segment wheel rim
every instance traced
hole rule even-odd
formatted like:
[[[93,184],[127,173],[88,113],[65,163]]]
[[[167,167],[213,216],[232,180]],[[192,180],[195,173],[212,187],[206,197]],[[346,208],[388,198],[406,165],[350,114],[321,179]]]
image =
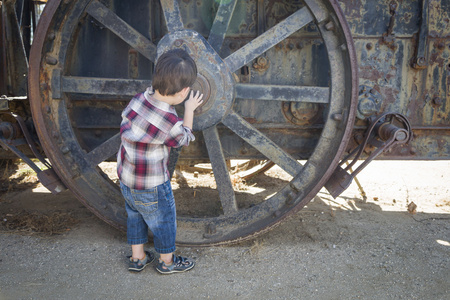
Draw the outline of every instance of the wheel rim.
[[[121,195],[116,183],[96,166],[114,155],[118,146],[118,129],[103,123],[98,131],[90,129],[93,135],[89,139],[77,122],[83,111],[107,107],[115,118],[126,103],[127,96],[143,89],[149,81],[130,78],[112,78],[113,68],[105,74],[85,75],[74,62],[77,57],[75,48],[81,43],[84,28],[94,20],[98,26],[113,32],[117,39],[128,44],[148,60],[154,62],[157,56],[169,48],[180,47],[185,49],[195,58],[199,68],[198,88],[210,93],[207,103],[196,113],[194,129],[201,132],[214,172],[223,213],[217,216],[200,217],[178,216],[177,243],[187,245],[219,244],[246,238],[269,229],[287,216],[299,210],[311,200],[331,175],[345,149],[353,123],[357,93],[356,59],[352,40],[347,25],[336,1],[313,2],[305,1],[306,5],[231,54],[221,56],[225,33],[237,1],[231,1],[218,7],[217,14],[226,22],[213,22],[208,40],[193,30],[185,29],[177,2],[161,0],[161,7],[168,33],[163,35],[157,46],[134,30],[128,23],[118,19],[117,11],[98,2],[99,1],[49,1],[41,18],[31,53],[29,82],[31,107],[38,134],[48,157],[65,183],[86,206],[102,219],[123,230],[126,225],[126,216]],[[327,88],[316,86],[310,87],[278,85],[235,83],[238,71],[313,21],[318,28],[327,52],[330,72],[330,84]],[[326,108],[317,141],[305,164],[300,164],[295,156],[273,141],[269,131],[264,133],[242,116],[238,101],[249,99],[262,102],[269,100],[280,104],[280,110],[298,100],[289,98],[291,93],[306,95],[311,92]],[[253,206],[239,208],[228,173],[221,132],[224,127],[257,150],[264,158],[271,160],[294,178],[270,198]],[[107,94],[119,94],[125,97],[108,103]],[[88,146],[90,139],[98,139],[95,147]],[[89,107],[86,102],[96,104]]]

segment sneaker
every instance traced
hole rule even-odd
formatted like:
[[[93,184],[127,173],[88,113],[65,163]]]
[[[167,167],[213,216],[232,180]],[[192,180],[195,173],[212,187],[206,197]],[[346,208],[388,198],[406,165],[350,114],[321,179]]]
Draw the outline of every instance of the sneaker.
[[[140,259],[134,259],[131,257],[130,256],[129,266],[128,270],[134,272],[139,272],[143,270],[147,265],[153,262],[155,257],[154,256],[151,252],[145,251],[146,256],[142,260]]]
[[[158,272],[162,273],[163,274],[168,274],[184,272],[189,270],[193,268],[195,264],[191,259],[179,256],[177,258],[174,254],[173,257],[173,262],[171,265],[167,265],[162,261],[159,262],[156,268]]]

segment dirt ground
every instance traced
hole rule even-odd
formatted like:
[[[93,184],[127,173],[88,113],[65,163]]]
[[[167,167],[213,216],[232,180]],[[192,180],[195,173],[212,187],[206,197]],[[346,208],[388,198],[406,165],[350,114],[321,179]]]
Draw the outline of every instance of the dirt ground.
[[[126,255],[130,254],[125,234],[104,223],[82,206],[70,192],[52,195],[33,179],[33,174],[22,167],[14,168],[7,181],[0,182],[0,299],[262,299],[450,299],[450,162],[375,161],[371,163],[358,177],[368,200],[364,200],[355,182],[338,199],[333,199],[325,190],[321,191],[309,205],[276,228],[251,240],[230,246],[202,248],[179,247],[177,253],[196,258],[197,266],[189,273],[164,276],[157,273],[153,266],[148,266],[142,273],[128,273]]]

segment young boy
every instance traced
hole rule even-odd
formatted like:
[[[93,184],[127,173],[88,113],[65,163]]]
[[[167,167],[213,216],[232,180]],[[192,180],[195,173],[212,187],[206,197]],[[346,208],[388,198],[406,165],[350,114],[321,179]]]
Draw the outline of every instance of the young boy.
[[[194,261],[184,257],[172,255],[175,250],[176,224],[176,215],[175,204],[169,177],[168,164],[170,148],[185,146],[195,139],[192,130],[194,111],[202,102],[203,94],[190,92],[190,97],[185,103],[184,120],[178,117],[173,106],[182,103],[186,98],[197,77],[197,68],[195,63],[188,53],[180,49],[175,49],[165,53],[158,59],[152,83],[153,88],[148,88],[146,92],[136,95],[122,113],[122,120],[120,128],[121,144],[117,160],[117,170],[128,216],[127,221],[127,239],[132,249],[132,255],[129,264],[129,271],[140,272],[155,259],[150,251],[144,251],[144,245],[148,240],[148,227],[153,232],[155,251],[160,255],[158,264],[156,268],[160,273],[167,274],[188,271],[194,267]]]

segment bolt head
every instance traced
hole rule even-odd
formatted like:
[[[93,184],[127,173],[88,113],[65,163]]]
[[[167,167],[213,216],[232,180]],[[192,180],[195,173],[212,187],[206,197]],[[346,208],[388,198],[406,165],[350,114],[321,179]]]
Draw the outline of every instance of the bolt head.
[[[434,104],[439,106],[442,105],[442,99],[439,97],[434,97],[436,98],[432,98],[434,99],[432,100]]]

